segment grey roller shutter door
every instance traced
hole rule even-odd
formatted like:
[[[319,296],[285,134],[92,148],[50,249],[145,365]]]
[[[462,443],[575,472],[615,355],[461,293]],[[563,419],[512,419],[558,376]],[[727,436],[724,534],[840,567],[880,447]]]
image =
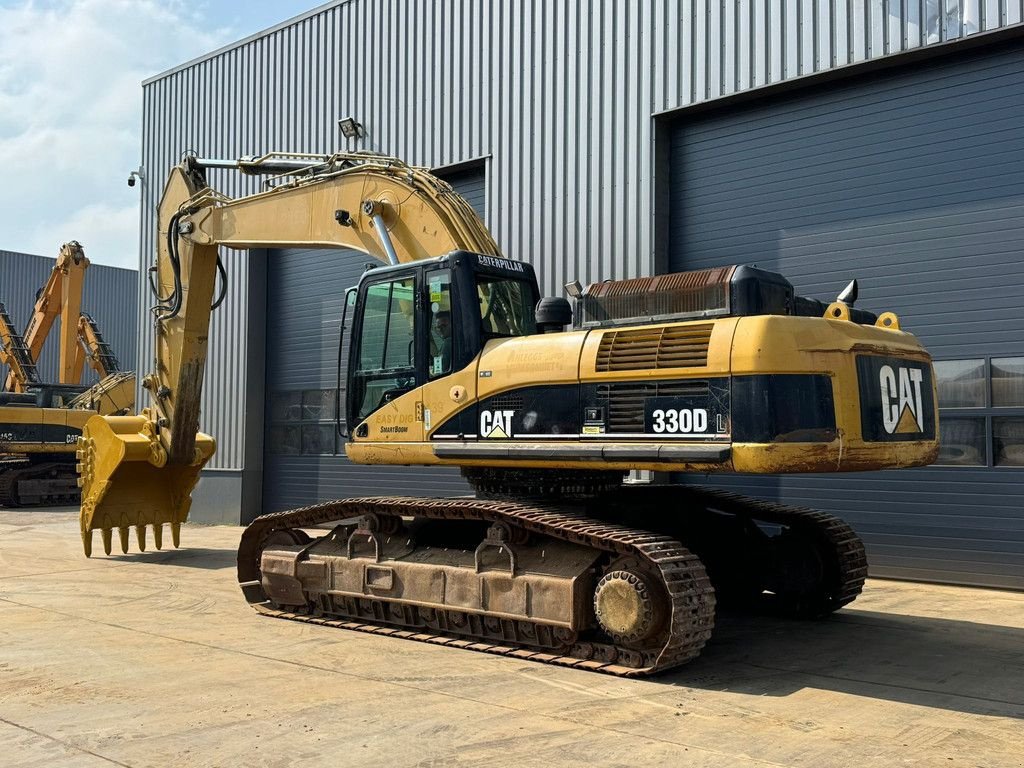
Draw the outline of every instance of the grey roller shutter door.
[[[342,439],[334,437],[333,406],[341,313],[346,289],[356,284],[366,265],[377,261],[359,252],[332,250],[281,250],[268,253],[267,340],[267,401],[264,470],[264,512],[288,509],[329,499],[382,494],[423,496],[460,495],[470,492],[456,468],[361,466],[345,459]]]
[[[455,171],[437,171],[436,175],[451,184],[455,191],[467,200],[473,207],[482,219],[486,221],[486,183],[485,166],[481,165],[474,166]]]
[[[907,329],[919,335],[937,360],[1024,356],[1024,257],[1024,50],[1016,46],[959,56],[678,122],[671,130],[668,252],[672,271],[735,263],[751,263],[786,274],[801,294],[831,301],[851,277],[860,279],[860,306],[897,311]],[[1024,470],[992,466],[938,468],[833,476],[735,477],[724,484],[736,489],[836,512],[856,526],[868,545],[872,574],[1024,589]]]

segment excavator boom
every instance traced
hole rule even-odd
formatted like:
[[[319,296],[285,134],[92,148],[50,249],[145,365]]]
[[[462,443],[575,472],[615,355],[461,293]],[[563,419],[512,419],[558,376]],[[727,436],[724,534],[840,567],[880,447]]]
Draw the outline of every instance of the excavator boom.
[[[74,366],[73,375],[75,381],[79,381],[86,361],[101,378],[117,373],[121,371],[120,365],[110,345],[105,341],[95,320],[89,313],[82,312],[80,316],[77,329],[79,344]]]
[[[8,365],[9,369],[7,379],[11,384],[12,391],[24,392],[27,387],[40,384],[40,381],[35,361],[22,335],[17,331],[5,305],[0,302],[0,361]]]
[[[38,293],[31,318],[22,337],[29,355],[33,361],[38,360],[45,342],[57,318],[61,318],[58,382],[62,384],[75,384],[81,378],[75,376],[76,360],[78,353],[78,319],[81,313],[82,290],[84,275],[90,263],[78,241],[70,241],[62,246],[46,283]],[[4,387],[5,391],[24,392],[27,386],[13,369],[8,374]]]
[[[298,246],[355,249],[387,263],[405,263],[462,249],[499,256],[497,245],[471,207],[444,182],[396,159],[374,155],[341,153],[332,155],[272,155],[240,161],[206,161],[190,156],[170,172],[158,210],[158,248],[155,274],[156,370],[142,381],[151,398],[151,406],[136,417],[94,419],[87,425],[79,453],[83,493],[81,523],[86,552],[91,552],[91,531],[100,528],[109,544],[111,529],[170,523],[174,532],[187,515],[191,492],[200,471],[215,449],[213,439],[198,432],[200,403],[207,352],[210,313],[224,298],[213,296],[219,272],[222,292],[226,283],[218,248],[248,249]],[[205,170],[227,167],[251,174],[273,174],[264,191],[234,200],[207,186]]]

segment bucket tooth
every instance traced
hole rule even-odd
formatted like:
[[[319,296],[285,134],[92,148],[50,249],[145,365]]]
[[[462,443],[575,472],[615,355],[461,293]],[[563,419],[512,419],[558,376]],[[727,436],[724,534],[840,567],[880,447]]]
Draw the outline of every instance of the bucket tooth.
[[[135,527],[137,544],[140,552],[145,552],[146,548],[146,530],[145,525],[136,525]]]
[[[154,545],[157,550],[162,550],[162,532],[163,528],[161,523],[153,524],[153,535]]]
[[[83,530],[81,533],[84,551],[86,557],[91,557],[93,541],[93,530]]]
[[[109,556],[112,550],[112,529],[108,528],[102,528],[101,532],[105,554]]]
[[[127,526],[120,526],[118,530],[121,549],[123,553],[127,554],[129,543],[129,530]]]
[[[173,546],[177,549],[180,545],[180,530],[181,526],[180,522],[174,521],[170,522],[171,529]]]

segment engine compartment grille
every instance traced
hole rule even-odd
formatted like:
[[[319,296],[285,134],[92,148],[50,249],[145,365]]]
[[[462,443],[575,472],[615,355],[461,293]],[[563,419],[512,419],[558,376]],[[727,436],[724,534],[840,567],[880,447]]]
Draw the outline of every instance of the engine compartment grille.
[[[607,415],[606,428],[607,433],[644,433],[644,408],[646,399],[656,397],[708,396],[709,388],[708,380],[699,379],[681,381],[677,380],[664,381],[616,383],[602,384],[597,386],[597,402],[605,407]]]
[[[636,329],[605,332],[602,336],[596,358],[596,371],[603,372],[673,368],[703,367],[707,365],[708,351],[713,323],[691,325],[655,326]]]

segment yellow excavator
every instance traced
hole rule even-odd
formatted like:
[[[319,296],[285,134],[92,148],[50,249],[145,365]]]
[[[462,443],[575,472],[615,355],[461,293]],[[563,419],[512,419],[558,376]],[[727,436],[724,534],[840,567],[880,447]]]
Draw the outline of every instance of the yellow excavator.
[[[101,335],[94,318],[81,310],[84,275],[89,263],[78,241],[63,245],[46,284],[40,290],[24,335],[18,332],[5,306],[0,303],[0,360],[10,368],[0,397],[0,506],[10,507],[78,502],[79,496],[75,466],[76,444],[86,421],[93,415],[124,413],[134,410],[135,373],[121,371],[117,359]],[[60,369],[57,383],[42,382],[36,363],[48,337],[60,317]],[[92,388],[79,385],[86,360],[102,378]]]
[[[150,525],[159,548],[166,522],[176,543],[201,469],[214,451],[214,439],[198,431],[211,310],[223,300],[226,282],[218,248],[344,247],[375,256],[384,264],[366,272],[347,295],[341,333],[351,340],[344,385],[339,358],[339,428],[350,460],[363,464],[459,466],[476,493],[464,498],[355,497],[258,517],[244,531],[238,554],[238,579],[245,598],[261,614],[633,676],[669,669],[697,656],[712,632],[717,601],[764,605],[801,618],[823,616],[856,599],[868,570],[862,544],[851,528],[834,516],[677,482],[644,486],[623,482],[631,469],[667,473],[775,473],[859,471],[926,465],[938,452],[936,396],[930,356],[894,315],[855,309],[855,281],[831,304],[800,297],[780,274],[743,266],[566,287],[577,303],[541,297],[532,265],[505,258],[472,208],[444,182],[399,160],[366,154],[282,155],[232,161],[186,159],[171,171],[160,205],[156,282],[156,370],[143,381],[152,405],[137,416],[91,418],[79,446],[82,537],[87,556],[97,528],[109,554],[114,529],[125,552],[132,526],[142,549]],[[260,193],[233,199],[208,187],[204,173],[212,167],[268,176]]]
[[[78,319],[80,315],[85,272],[90,264],[77,240],[62,245],[46,283],[38,293],[32,315],[22,336],[24,345],[31,360],[38,360],[47,339],[58,318],[62,319],[60,330],[58,382],[64,384],[77,384],[78,380],[73,377],[77,351],[79,347],[78,334]],[[12,366],[5,381],[4,391],[25,392],[29,384],[19,378],[17,370]]]

